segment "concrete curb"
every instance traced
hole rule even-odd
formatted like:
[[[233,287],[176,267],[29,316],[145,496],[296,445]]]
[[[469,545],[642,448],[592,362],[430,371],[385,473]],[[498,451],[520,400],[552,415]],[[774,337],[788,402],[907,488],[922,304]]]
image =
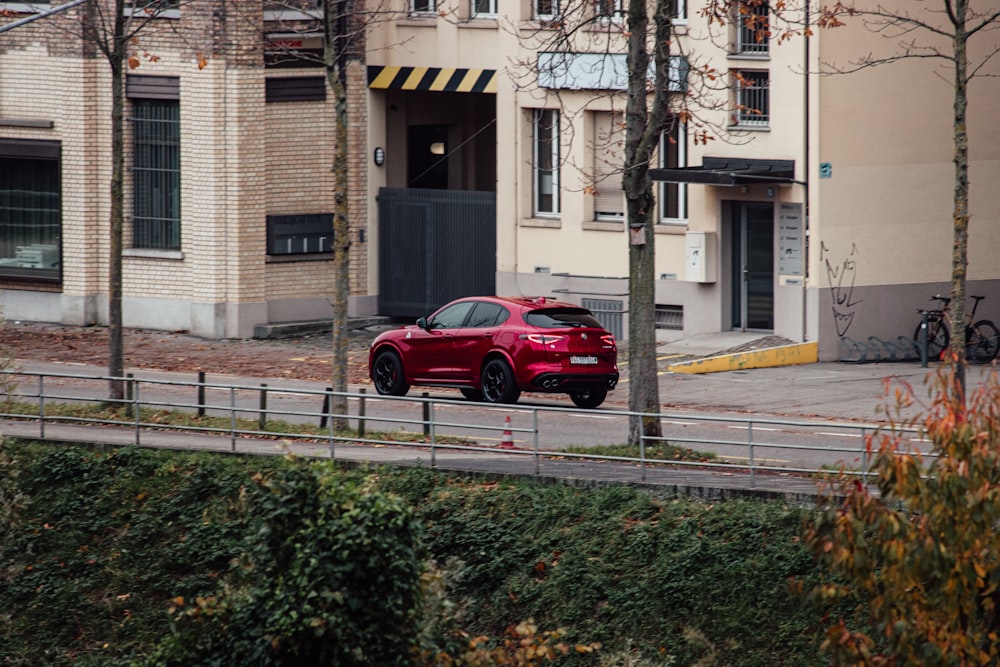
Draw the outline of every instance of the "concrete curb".
[[[818,342],[807,342],[770,348],[710,357],[672,364],[667,367],[669,371],[677,373],[696,374],[771,367],[800,365],[818,362]]]

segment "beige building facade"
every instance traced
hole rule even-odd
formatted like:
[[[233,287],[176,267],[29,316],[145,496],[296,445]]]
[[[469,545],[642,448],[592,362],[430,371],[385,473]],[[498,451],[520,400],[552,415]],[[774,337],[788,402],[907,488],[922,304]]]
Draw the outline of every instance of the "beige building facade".
[[[951,89],[932,62],[917,60],[835,76],[819,75],[824,68],[888,46],[858,23],[787,40],[759,39],[748,18],[710,27],[692,0],[676,9],[677,117],[656,158],[656,335],[663,340],[729,329],[768,332],[795,341],[818,341],[821,359],[840,359],[854,343],[909,338],[930,295],[949,289],[952,223]],[[620,337],[627,329],[629,234],[620,176],[625,61],[620,2],[559,3],[555,0],[388,0],[367,30],[365,57],[348,67],[351,153],[351,315],[381,314],[407,321],[454,298],[474,294],[545,295],[588,305]],[[129,111],[175,106],[180,201],[162,203],[136,175],[135,155],[156,142],[129,125],[124,313],[127,326],[186,330],[208,337],[247,337],[261,324],[329,318],[333,282],[325,217],[332,211],[333,102],[315,64],[287,54],[316,53],[319,38],[309,14],[285,14],[255,2],[231,4],[222,30],[213,0],[181,3],[174,21],[199,39],[155,44],[155,55],[130,72]],[[45,183],[36,199],[58,192],[58,232],[0,240],[0,302],[7,318],[90,324],[106,322],[110,88],[106,61],[82,45],[60,38],[48,19],[0,35],[0,163]],[[969,88],[971,202],[969,294],[986,294],[981,316],[1000,308],[1000,266],[992,257],[1000,239],[1000,197],[990,185],[1000,171],[1000,126],[993,117],[1000,95],[996,79],[979,78]],[[582,5],[589,25],[569,42],[556,44],[559,11]],[[137,238],[147,227],[177,229],[172,240]],[[137,210],[137,186],[156,204],[152,212]],[[53,229],[49,216],[31,213],[24,222]],[[58,246],[58,267],[42,266],[54,250]],[[15,178],[0,189],[20,190]]]

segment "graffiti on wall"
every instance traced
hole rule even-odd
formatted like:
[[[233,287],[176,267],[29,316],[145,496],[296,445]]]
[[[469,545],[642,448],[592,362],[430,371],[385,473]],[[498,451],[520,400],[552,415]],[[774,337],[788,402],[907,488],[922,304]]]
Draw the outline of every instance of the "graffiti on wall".
[[[852,243],[850,254],[839,263],[833,257],[825,242],[821,242],[820,257],[825,267],[831,293],[831,305],[838,336],[844,336],[850,328],[856,313],[855,307],[863,300],[855,300],[853,295],[857,271],[856,257],[859,253],[856,245]]]

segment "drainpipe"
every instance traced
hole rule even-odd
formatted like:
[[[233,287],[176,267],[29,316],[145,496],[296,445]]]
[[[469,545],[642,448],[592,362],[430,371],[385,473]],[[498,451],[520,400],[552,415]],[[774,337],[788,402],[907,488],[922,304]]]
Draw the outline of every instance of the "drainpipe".
[[[804,72],[804,163],[803,186],[804,197],[803,216],[803,235],[804,243],[803,256],[802,327],[802,342],[808,341],[807,324],[808,317],[807,306],[807,300],[810,272],[809,268],[810,224],[810,189],[809,185],[811,169],[811,146],[810,141],[811,105],[810,101],[811,87],[811,60],[810,37],[808,33],[810,22],[809,2],[805,2],[804,7],[804,56],[805,65]]]

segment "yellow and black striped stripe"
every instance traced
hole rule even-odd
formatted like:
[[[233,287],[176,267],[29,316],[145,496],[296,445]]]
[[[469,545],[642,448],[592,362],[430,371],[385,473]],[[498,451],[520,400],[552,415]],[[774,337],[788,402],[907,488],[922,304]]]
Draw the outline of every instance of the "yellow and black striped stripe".
[[[496,94],[497,70],[450,68],[385,66],[368,66],[368,86],[372,89],[390,89],[447,92],[468,92]]]

